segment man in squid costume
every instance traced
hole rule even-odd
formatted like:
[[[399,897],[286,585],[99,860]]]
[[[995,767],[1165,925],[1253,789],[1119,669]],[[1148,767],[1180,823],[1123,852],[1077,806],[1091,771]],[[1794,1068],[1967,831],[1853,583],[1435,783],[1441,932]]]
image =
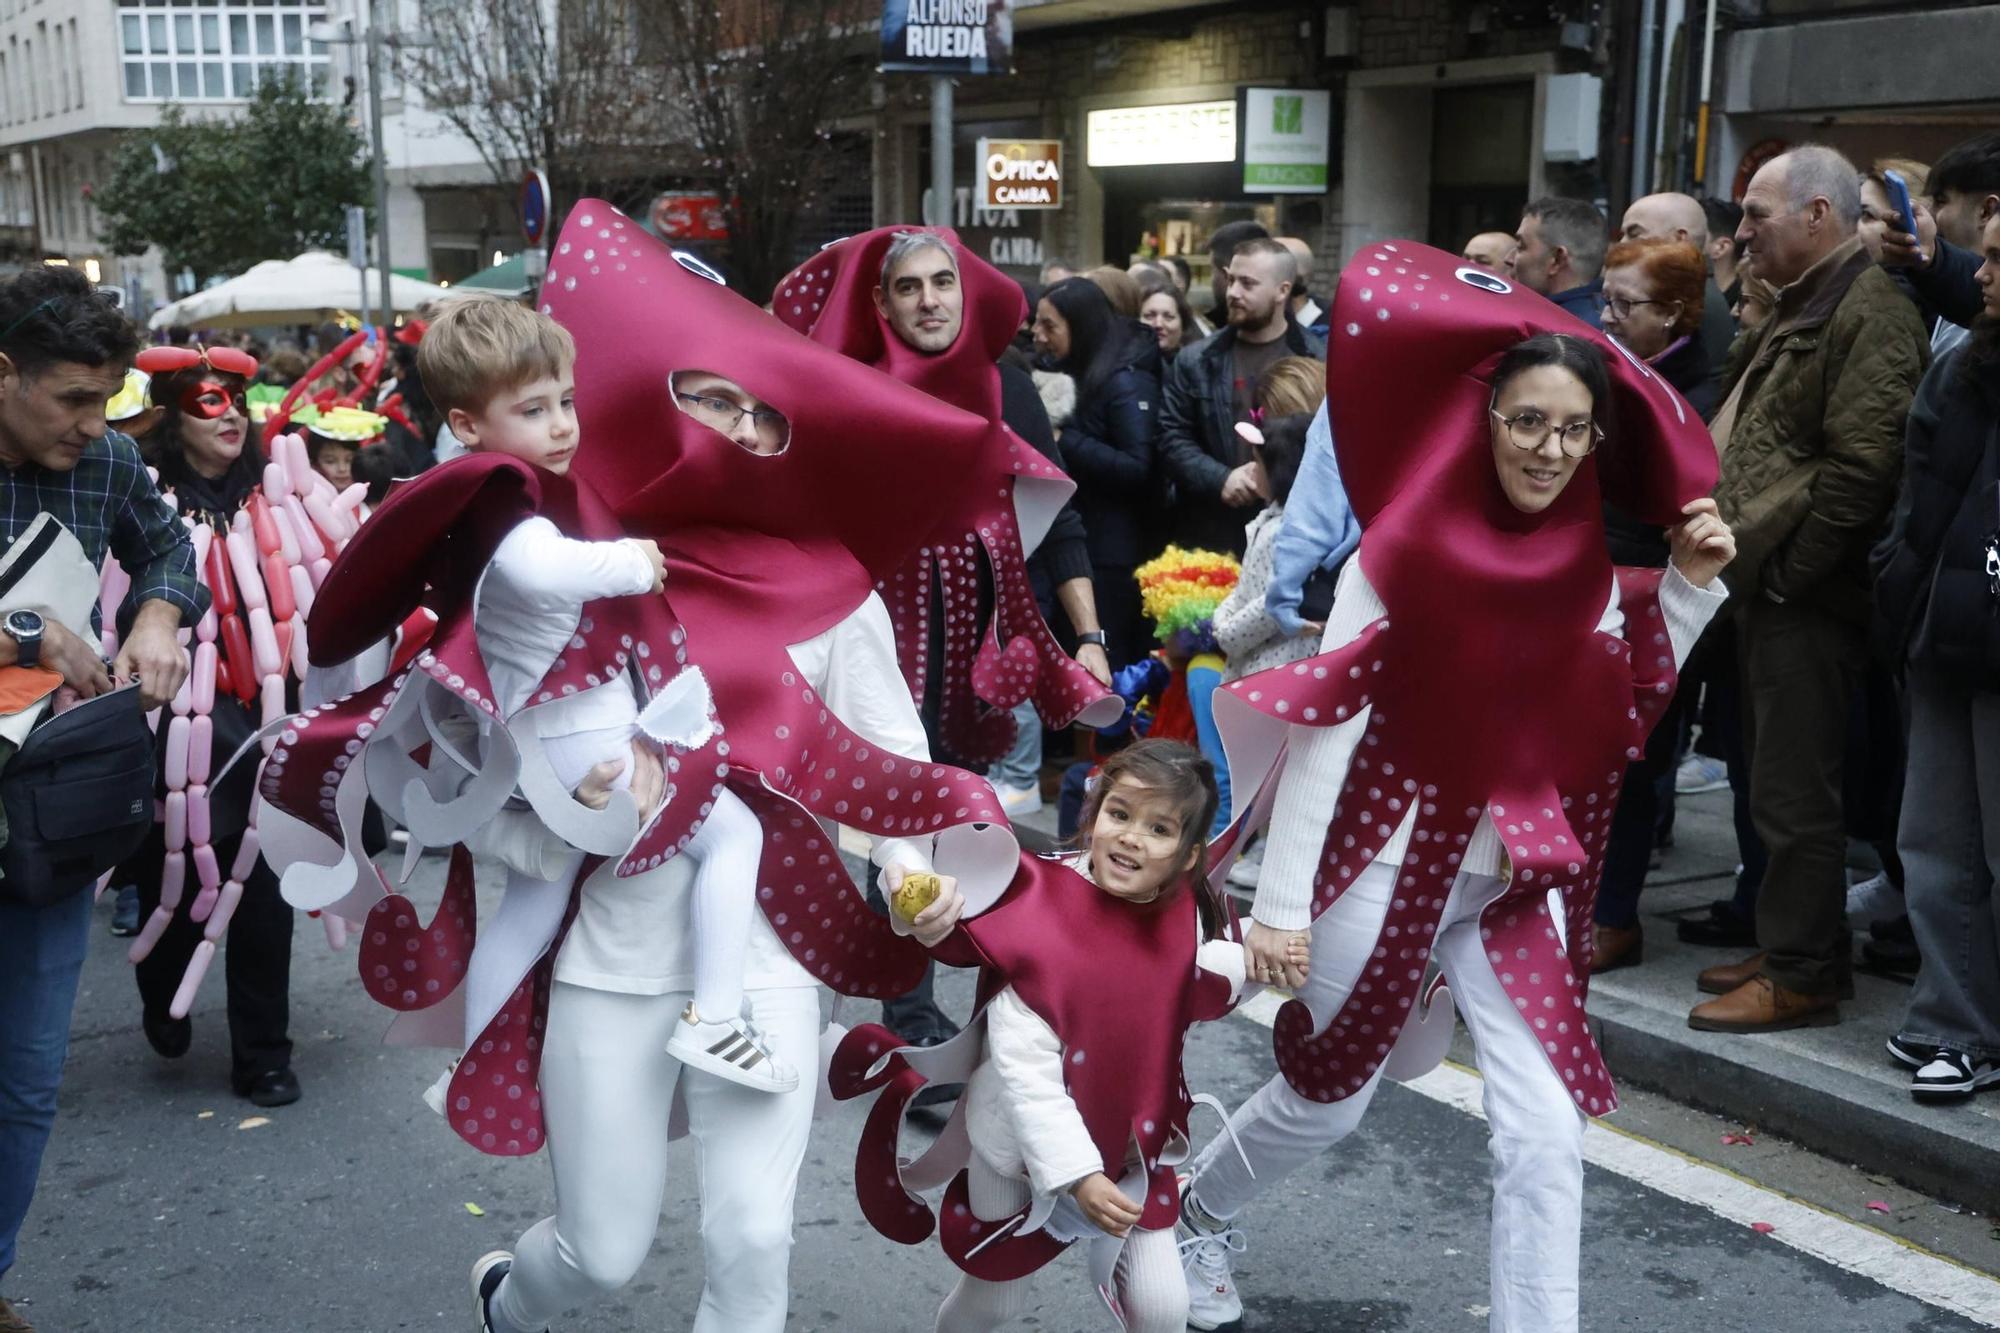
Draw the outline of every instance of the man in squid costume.
[[[1331,325],[1327,403],[1341,474],[1365,535],[1342,576],[1321,655],[1230,684],[1215,707],[1248,828],[1269,820],[1271,835],[1248,936],[1255,980],[1286,979],[1297,992],[1274,1026],[1279,1073],[1230,1118],[1234,1137],[1214,1140],[1197,1159],[1183,1199],[1193,1323],[1206,1329],[1240,1315],[1227,1257],[1243,1243],[1231,1220],[1261,1191],[1353,1130],[1385,1072],[1407,1080],[1440,1060],[1452,1028],[1448,986],[1480,1052],[1494,1155],[1491,1328],[1502,1333],[1563,1333],[1577,1327],[1583,1123],[1616,1108],[1616,1093],[1585,1021],[1593,903],[1619,781],[1675,689],[1676,669],[1725,595],[1713,577],[1734,546],[1709,504],[1717,457],[1701,420],[1669,386],[1612,342],[1499,277],[1407,241],[1365,247],[1342,275]],[[1531,460],[1506,417],[1507,356],[1540,333],[1541,352],[1573,365],[1609,363],[1608,402],[1575,372],[1581,403],[1577,439],[1603,446],[1557,456],[1548,429]],[[1612,568],[1600,516],[1605,502],[1674,531],[1676,565],[1664,571]],[[1554,458],[1568,482],[1539,512],[1522,508],[1503,473]],[[1310,930],[1310,975],[1289,974],[1264,945]]]
[[[865,907],[822,820],[867,832],[875,862],[926,870],[933,834],[1003,817],[983,778],[930,761],[877,585],[905,566],[929,532],[1016,528],[1031,546],[1067,492],[1054,469],[992,455],[988,423],[796,335],[599,200],[572,209],[543,284],[545,308],[577,338],[582,446],[567,480],[491,457],[426,475],[436,501],[429,525],[372,523],[329,580],[312,620],[315,661],[333,665],[379,637],[416,597],[404,561],[419,569],[439,627],[411,666],[297,717],[281,738],[264,783],[289,900],[364,923],[360,971],[371,994],[400,1013],[389,1039],[467,1048],[443,1096],[452,1130],[487,1153],[525,1156],[551,1141],[560,1210],[474,1272],[486,1327],[535,1333],[559,1312],[626,1284],[648,1253],[661,1209],[669,1135],[692,1131],[701,1157],[707,1277],[696,1328],[778,1331],[785,1320],[792,1201],[820,1079],[783,1094],[753,1093],[713,1079],[683,1081],[663,1048],[688,988],[688,859],[677,857],[723,783],[756,811],[766,830],[745,1010],[778,1057],[804,1071],[822,1067],[817,982],[849,995],[897,995],[919,976],[926,956]],[[668,562],[665,596],[590,603],[534,699],[630,682],[647,704],[697,662],[710,683],[719,731],[691,752],[667,750],[661,808],[645,810],[621,792],[592,812],[548,779],[529,706],[503,724],[472,634],[479,573],[499,536],[529,511],[548,514],[573,537],[650,536]],[[474,941],[472,864],[463,844],[476,838],[515,865],[551,866],[573,846],[586,851],[570,901],[553,914],[499,912],[477,941],[509,958],[519,984],[476,1004],[461,984]],[[359,817],[369,794],[422,845],[456,845],[439,913],[427,925],[360,854]],[[677,407],[711,411],[775,423],[757,450]]]

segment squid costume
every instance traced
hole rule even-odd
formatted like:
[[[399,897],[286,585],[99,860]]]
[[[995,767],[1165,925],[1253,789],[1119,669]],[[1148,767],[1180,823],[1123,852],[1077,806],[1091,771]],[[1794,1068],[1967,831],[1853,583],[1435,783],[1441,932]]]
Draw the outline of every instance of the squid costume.
[[[1012,499],[1011,520],[1032,532],[1065,496],[1060,478],[1034,492],[1015,490],[1016,470],[988,449],[989,423],[794,334],[600,200],[575,205],[552,254],[543,307],[576,337],[583,444],[566,482],[494,459],[439,470],[457,480],[423,512],[388,501],[409,524],[376,524],[333,573],[312,620],[314,662],[333,666],[367,646],[418,595],[439,617],[436,635],[408,667],[298,716],[286,729],[264,778],[266,801],[284,816],[286,898],[366,924],[361,975],[372,996],[401,1013],[390,1040],[460,1046],[465,1018],[461,983],[475,935],[470,855],[455,849],[443,905],[427,924],[364,858],[357,838],[365,796],[411,830],[412,843],[460,844],[518,790],[549,830],[587,853],[564,917],[522,932],[496,920],[494,942],[520,961],[521,979],[460,1061],[445,1095],[453,1131],[489,1154],[529,1155],[544,1141],[537,1077],[556,953],[593,876],[648,877],[677,856],[723,784],[758,814],[766,836],[756,898],[776,937],[812,976],[845,995],[898,995],[917,980],[926,955],[865,907],[821,819],[890,839],[925,839],[944,830],[1003,818],[986,781],[958,769],[880,751],[833,713],[787,652],[850,616],[938,524],[971,530]],[[668,563],[666,599],[619,598],[586,607],[573,638],[534,696],[535,703],[630,677],[641,685],[642,708],[656,706],[686,663],[698,661],[712,690],[719,731],[692,753],[668,756],[666,802],[644,822],[623,792],[594,814],[541,775],[530,726],[502,725],[472,629],[476,584],[491,543],[431,540],[443,530],[503,532],[528,509],[554,516],[563,532],[591,540],[638,534],[656,539]],[[675,408],[674,374],[697,371],[728,377],[787,418],[788,442],[778,454],[756,455]],[[884,522],[883,496],[910,496],[911,518]],[[426,549],[419,581],[395,562]]]
[[[830,244],[779,283],[771,298],[774,314],[808,337],[984,419],[988,427],[977,448],[982,468],[1002,479],[972,509],[938,519],[918,536],[923,543],[876,585],[891,613],[902,671],[915,700],[924,701],[933,665],[939,672],[938,737],[952,755],[970,765],[987,766],[1008,752],[1017,730],[1010,710],[1028,698],[1051,728],[1115,723],[1122,704],[1060,648],[1041,615],[1024,565],[1072,488],[1066,477],[1002,422],[998,362],[1028,313],[1019,285],[966,249],[950,229],[935,232],[956,257],[965,321],[952,346],[933,355],[904,343],[877,311],[872,297],[889,247],[910,228],[883,228]],[[981,571],[990,571],[992,595],[988,598]]]
[[[1195,964],[1201,933],[1195,895],[1185,883],[1154,904],[1134,905],[1102,892],[1064,858],[1023,855],[1005,828],[951,830],[937,840],[937,867],[956,876],[967,906],[959,928],[933,950],[946,963],[979,968],[979,1010],[960,1036],[933,1047],[904,1047],[889,1029],[870,1023],[846,1035],[829,1070],[833,1094],[846,1099],[878,1091],[859,1145],[854,1176],[862,1211],[879,1233],[905,1244],[919,1244],[936,1231],[949,1258],[967,1274],[992,1282],[1010,1282],[1039,1270],[1077,1240],[1088,1241],[1092,1275],[1113,1316],[1124,1321],[1111,1281],[1124,1241],[1095,1229],[1066,1196],[1040,1196],[1006,1219],[981,1220],[968,1204],[968,1171],[974,1148],[968,1129],[968,1099],[962,1097],[933,1145],[913,1161],[898,1154],[898,1131],[911,1099],[928,1082],[964,1082],[983,1059],[989,1004],[1008,987],[1062,1042],[1063,1082],[1100,1157],[1100,1168],[1143,1210],[1138,1230],[1170,1230],[1179,1216],[1176,1168],[1189,1157],[1188,1120],[1196,1103],[1216,1104],[1188,1090],[1180,1064],[1185,1035],[1194,1023],[1221,1018],[1234,1007],[1240,979]],[[1208,869],[1211,886],[1219,886],[1231,861],[1232,833],[1212,849]],[[918,1193],[943,1188],[940,1215]]]
[[[1486,1071],[1494,1176],[1491,1328],[1498,1333],[1562,1333],[1576,1329],[1584,1118],[1613,1111],[1618,1099],[1585,1017],[1593,903],[1620,781],[1674,691],[1677,665],[1727,594],[1694,587],[1676,570],[1614,570],[1606,551],[1604,504],[1665,528],[1714,486],[1718,459],[1703,422],[1672,388],[1614,342],[1511,283],[1435,250],[1399,241],[1366,247],[1342,273],[1332,315],[1327,404],[1341,474],[1364,533],[1328,616],[1328,652],[1227,684],[1214,705],[1247,829],[1272,824],[1253,913],[1270,929],[1313,931],[1312,972],[1274,1024],[1279,1073],[1230,1117],[1246,1155],[1242,1170],[1219,1140],[1202,1151],[1189,1186],[1187,1217],[1227,1224],[1258,1191],[1353,1131],[1384,1073],[1409,1080],[1441,1060],[1453,1026],[1446,982]],[[1593,344],[1609,363],[1609,398],[1592,406],[1609,435],[1541,513],[1518,510],[1503,491],[1499,467],[1528,455],[1492,438],[1493,372],[1507,349],[1542,332]],[[1188,1272],[1228,1295],[1226,1250],[1197,1236]]]

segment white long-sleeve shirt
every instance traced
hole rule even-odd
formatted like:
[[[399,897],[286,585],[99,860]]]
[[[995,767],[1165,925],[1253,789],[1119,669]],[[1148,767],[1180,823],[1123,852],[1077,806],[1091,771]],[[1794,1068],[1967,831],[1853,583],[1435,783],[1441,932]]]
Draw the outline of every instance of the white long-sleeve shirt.
[[[1325,831],[1331,822],[1355,751],[1364,735],[1372,709],[1364,708],[1342,723],[1325,729],[1293,725],[1291,756],[1274,806],[1267,849],[1253,908],[1253,919],[1276,930],[1302,930],[1310,925],[1314,878],[1319,868]],[[1719,579],[1705,590],[1691,585],[1676,569],[1668,568],[1660,584],[1660,601],[1677,669],[1684,662],[1705,626],[1728,596]],[[1388,613],[1378,594],[1365,577],[1359,559],[1350,559],[1342,569],[1320,652],[1333,651],[1348,644]],[[1489,815],[1482,813],[1462,858],[1462,872],[1498,877],[1503,849]],[[1414,802],[1395,832],[1373,859],[1399,865],[1407,852],[1417,811]],[[1598,631],[1622,637],[1624,620],[1614,578]]]
[[[995,995],[985,1008],[984,1058],[971,1075],[965,1092],[968,1135],[975,1151],[998,1173],[1026,1177],[1036,1194],[1053,1195],[1104,1169],[1104,1163],[1065,1084],[1062,1043],[1053,1029],[1008,986]],[[1247,976],[1243,945],[1231,940],[1210,940],[1197,947],[1197,965],[1229,979],[1232,996],[1240,992]]]
[[[549,519],[535,515],[515,526],[499,544],[478,586],[474,631],[502,716],[511,717],[525,706],[578,630],[583,604],[600,598],[646,594],[654,587],[652,563],[632,540],[586,541],[565,537]],[[597,687],[544,705],[561,719],[543,721],[538,729],[542,735],[560,735],[630,725],[636,720],[636,699],[631,689],[618,682],[616,688]]]
[[[585,883],[578,915],[557,958],[555,979],[596,989],[638,994],[664,994],[692,988],[693,976],[689,904],[694,868],[688,857],[675,857],[654,871],[622,880],[610,860]],[[882,751],[928,761],[928,738],[898,666],[891,620],[880,598],[872,593],[854,612],[821,634],[787,649],[804,682],[814,687],[834,715]],[[749,989],[809,986],[819,983],[793,959],[760,912],[753,915],[744,986]],[[870,859],[879,866],[898,863],[913,871],[931,868],[927,845],[902,838],[874,839]],[[539,859],[534,835],[553,840],[528,811],[514,816],[535,822],[523,842],[504,839],[523,860]]]

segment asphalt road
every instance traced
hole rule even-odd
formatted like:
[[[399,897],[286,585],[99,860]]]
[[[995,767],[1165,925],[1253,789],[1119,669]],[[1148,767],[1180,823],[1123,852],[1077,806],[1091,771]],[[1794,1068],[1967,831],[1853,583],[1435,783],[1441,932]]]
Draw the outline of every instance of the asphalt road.
[[[175,1063],[155,1058],[137,1029],[137,1000],[121,946],[102,931],[105,904],[87,968],[57,1130],[6,1293],[46,1332],[315,1333],[475,1329],[465,1291],[468,1264],[552,1209],[551,1183],[543,1159],[485,1159],[461,1143],[418,1100],[443,1057],[378,1044],[386,1020],[353,979],[353,953],[330,953],[315,922],[299,921],[292,1024],[305,1099],[246,1128],[255,1110],[229,1094],[219,965],[198,1004],[193,1052]],[[1474,1115],[1420,1091],[1389,1085],[1345,1149],[1277,1184],[1245,1222],[1251,1246],[1238,1265],[1251,1329],[1261,1333],[1476,1333],[1486,1325],[1486,1126]],[[1676,1197],[1594,1165],[1587,1179],[1583,1328],[1668,1333],[1936,1333],[1996,1326],[1926,1304],[1921,1281],[1861,1262],[1830,1262],[1712,1211],[1697,1187]],[[793,1273],[792,1329],[926,1330],[952,1270],[933,1248],[904,1248],[875,1237],[858,1215],[846,1177],[863,1110],[848,1105],[817,1127],[800,1188]],[[627,1292],[559,1324],[559,1333],[636,1333],[687,1328],[699,1284],[695,1184],[681,1150],[653,1257]],[[1244,1016],[1200,1029],[1190,1042],[1190,1084],[1234,1103],[1270,1073],[1269,1032]],[[1031,1328],[1093,1330],[1109,1326],[1075,1258],[1043,1273]],[[434,902],[443,862],[425,861],[413,896]],[[970,987],[955,977],[945,993],[962,1014]],[[1649,1103],[1654,1122],[1672,1121],[1677,1108]]]

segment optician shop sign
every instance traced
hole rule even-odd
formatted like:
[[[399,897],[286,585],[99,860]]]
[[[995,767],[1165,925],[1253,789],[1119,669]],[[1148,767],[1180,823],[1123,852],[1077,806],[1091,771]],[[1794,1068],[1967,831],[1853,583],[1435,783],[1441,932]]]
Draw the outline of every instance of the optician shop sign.
[[[1059,140],[978,139],[974,161],[979,163],[982,206],[986,209],[1060,209],[1063,201],[1063,145]]]
[[[1086,162],[1092,168],[1223,162],[1233,162],[1237,155],[1237,101],[1233,100],[1112,108],[1088,112]]]
[[[1251,88],[1244,90],[1243,141],[1244,187],[1245,193],[1324,193],[1328,187],[1329,134],[1331,115],[1331,93],[1323,90]]]

